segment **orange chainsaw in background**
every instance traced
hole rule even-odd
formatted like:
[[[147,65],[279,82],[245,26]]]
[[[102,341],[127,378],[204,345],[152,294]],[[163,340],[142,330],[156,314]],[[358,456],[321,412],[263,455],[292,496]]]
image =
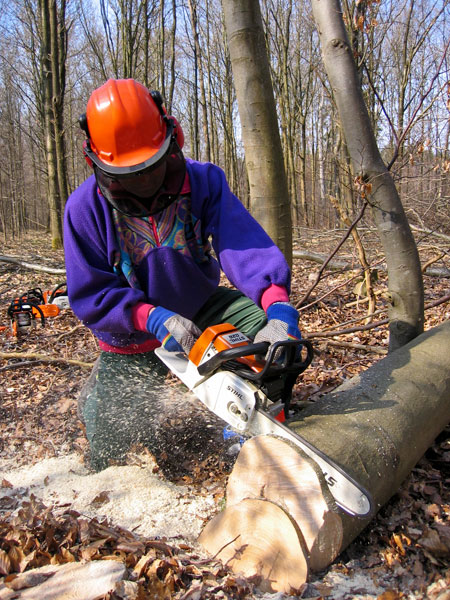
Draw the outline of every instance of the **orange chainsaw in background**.
[[[54,317],[58,315],[61,309],[68,306],[67,298],[66,283],[61,283],[52,291],[43,291],[39,288],[30,289],[19,297],[13,299],[8,309],[7,313],[11,322],[11,329],[14,336],[17,336],[35,325],[36,321],[40,321],[42,327],[45,327],[45,319],[49,317]]]
[[[188,357],[182,352],[170,352],[161,347],[154,350],[157,356],[197,397],[206,407],[228,424],[232,429],[242,436],[275,435],[293,443],[314,460],[324,475],[325,480],[337,504],[350,515],[364,518],[373,513],[373,502],[369,493],[333,460],[300,435],[287,427],[284,421],[292,415],[290,406],[293,388],[299,375],[311,364],[314,349],[308,340],[287,340],[277,342],[271,345],[267,342],[255,343],[231,324],[223,323],[206,329],[195,343]]]

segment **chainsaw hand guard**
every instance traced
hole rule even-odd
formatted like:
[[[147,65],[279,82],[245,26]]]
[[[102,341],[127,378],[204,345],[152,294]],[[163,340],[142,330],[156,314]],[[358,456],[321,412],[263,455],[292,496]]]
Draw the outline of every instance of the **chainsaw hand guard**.
[[[234,372],[243,376],[252,381],[262,381],[267,378],[287,373],[292,374],[299,375],[312,363],[313,351],[311,343],[307,340],[301,340],[287,340],[276,342],[271,345],[267,342],[260,342],[221,351],[207,361],[198,366],[198,371],[200,375],[205,376],[210,375],[222,365],[226,367],[226,363],[237,359],[244,356],[255,355],[266,355],[265,364],[263,368],[260,372],[255,372],[245,369],[233,368]],[[307,356],[304,360],[298,359],[297,356],[301,351],[301,347],[305,348],[307,352]],[[275,362],[278,349],[284,350],[281,362]]]

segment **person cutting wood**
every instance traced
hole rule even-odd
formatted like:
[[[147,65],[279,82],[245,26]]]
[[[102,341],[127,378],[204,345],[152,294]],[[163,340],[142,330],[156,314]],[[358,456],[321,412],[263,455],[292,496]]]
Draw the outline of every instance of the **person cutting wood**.
[[[80,124],[86,136],[82,150],[94,173],[73,192],[66,205],[64,223],[64,243],[69,301],[73,311],[98,339],[100,355],[79,400],[79,413],[85,424],[90,448],[91,466],[97,470],[105,468],[111,459],[122,459],[131,443],[138,441],[151,445],[151,435],[145,425],[151,403],[159,401],[167,370],[151,352],[161,344],[167,350],[189,352],[199,335],[208,326],[228,321],[256,342],[300,339],[297,310],[289,303],[290,270],[280,250],[230,190],[224,172],[218,166],[186,158],[182,152],[184,136],[177,119],[167,114],[161,95],[132,79],[111,79],[92,92]],[[219,286],[221,270],[235,289]]]

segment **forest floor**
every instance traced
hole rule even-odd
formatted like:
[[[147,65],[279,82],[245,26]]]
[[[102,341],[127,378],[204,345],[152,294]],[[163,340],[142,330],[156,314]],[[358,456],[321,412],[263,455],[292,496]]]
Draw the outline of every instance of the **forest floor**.
[[[32,288],[53,289],[64,280],[64,275],[39,272],[0,260],[0,344],[0,577],[0,598],[10,598],[8,584],[14,574],[45,565],[111,557],[123,561],[138,582],[136,596],[108,594],[104,599],[123,598],[187,599],[214,598],[283,598],[280,594],[260,594],[254,582],[232,574],[215,560],[204,555],[195,540],[205,522],[224,505],[224,489],[234,460],[231,447],[219,443],[215,452],[210,445],[197,444],[205,420],[179,424],[173,411],[173,431],[167,435],[158,457],[139,447],[132,448],[124,465],[113,465],[99,474],[90,472],[87,462],[87,440],[77,416],[77,397],[98,354],[98,344],[89,330],[80,324],[70,309],[63,310],[42,327],[39,322],[16,337],[12,335],[7,310],[12,299]],[[323,572],[314,574],[296,597],[306,598],[395,600],[400,598],[450,600],[450,428],[445,429],[402,486],[359,537]],[[368,306],[363,297],[355,296],[356,271],[328,271],[300,308],[302,333],[313,340],[316,355],[312,365],[303,375],[294,390],[294,402],[310,403],[382,358],[387,352],[388,332],[385,323],[362,331]],[[1,254],[46,267],[64,267],[63,251],[51,251],[49,236],[37,234],[4,242]],[[320,266],[313,261],[294,261],[292,302],[298,303],[316,279]],[[329,253],[344,232],[318,232],[303,230],[301,249]],[[449,294],[449,278],[424,276],[426,305],[437,301]],[[418,240],[422,263],[435,257],[443,247],[444,256],[437,265],[449,268],[448,241]],[[449,299],[426,311],[425,330],[450,318]],[[376,319],[382,321],[387,316],[383,292],[386,288],[386,275],[381,269],[373,286],[377,294]],[[373,233],[367,232],[363,240],[373,265],[382,256]],[[175,406],[180,402],[175,381],[168,379],[167,394]],[[357,264],[352,248],[343,247],[340,257]],[[221,435],[221,427],[211,421],[211,440]],[[319,332],[348,330],[332,337],[319,337]],[[180,434],[184,425],[190,435]]]

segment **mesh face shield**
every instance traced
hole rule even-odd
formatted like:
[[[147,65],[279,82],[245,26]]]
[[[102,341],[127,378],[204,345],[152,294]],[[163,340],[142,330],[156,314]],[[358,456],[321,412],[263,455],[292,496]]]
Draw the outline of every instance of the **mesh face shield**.
[[[146,217],[159,213],[176,200],[180,193],[186,176],[186,163],[181,150],[175,142],[171,149],[171,153],[165,156],[155,164],[140,172],[123,175],[112,175],[105,172],[94,164],[94,171],[98,186],[102,194],[114,208],[125,215],[133,217]]]

